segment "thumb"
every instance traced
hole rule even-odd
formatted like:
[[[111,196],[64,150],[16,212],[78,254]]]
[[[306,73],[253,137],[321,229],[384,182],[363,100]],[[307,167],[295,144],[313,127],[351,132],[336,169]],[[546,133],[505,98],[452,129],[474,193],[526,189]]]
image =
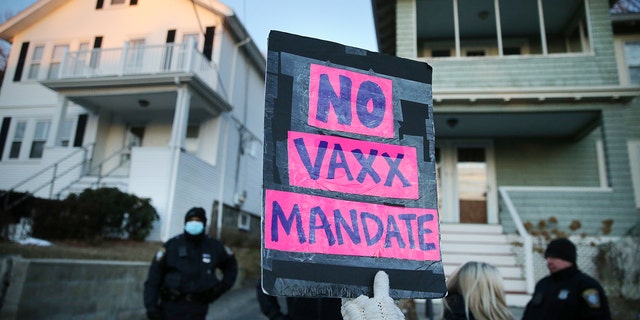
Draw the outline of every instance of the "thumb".
[[[386,272],[382,271],[378,271],[375,276],[374,281],[373,290],[373,294],[375,298],[382,298],[389,297],[389,278]]]

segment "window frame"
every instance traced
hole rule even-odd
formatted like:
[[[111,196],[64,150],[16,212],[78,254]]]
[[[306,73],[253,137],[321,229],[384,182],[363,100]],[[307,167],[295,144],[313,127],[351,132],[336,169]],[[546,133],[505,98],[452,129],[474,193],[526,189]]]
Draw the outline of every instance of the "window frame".
[[[41,44],[33,47],[31,51],[30,59],[29,64],[29,69],[27,73],[27,80],[35,80],[39,79],[39,75],[42,69],[43,62],[45,54],[46,46],[47,45]]]

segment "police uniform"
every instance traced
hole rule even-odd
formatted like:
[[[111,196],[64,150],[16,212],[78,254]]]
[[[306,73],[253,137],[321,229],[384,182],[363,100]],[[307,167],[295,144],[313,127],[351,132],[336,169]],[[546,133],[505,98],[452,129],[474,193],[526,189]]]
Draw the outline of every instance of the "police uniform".
[[[607,298],[603,289],[596,280],[580,271],[575,264],[576,257],[574,245],[565,239],[558,239],[550,242],[544,257],[553,257],[562,259],[566,261],[573,262],[572,266],[553,273],[537,282],[532,300],[527,304],[522,320],[534,320],[538,319],[551,320],[570,320],[575,319],[586,320],[591,319],[596,320],[610,320],[611,317]]]
[[[231,288],[235,281],[237,274],[237,262],[232,252],[219,241],[210,237],[203,232],[196,235],[192,235],[186,232],[168,240],[156,254],[152,260],[147,279],[144,286],[144,301],[148,319],[205,319],[209,303],[214,301]],[[185,223],[195,215],[206,225],[206,219],[203,208],[193,208],[185,216]],[[216,277],[216,269],[221,269],[223,276],[221,280]]]

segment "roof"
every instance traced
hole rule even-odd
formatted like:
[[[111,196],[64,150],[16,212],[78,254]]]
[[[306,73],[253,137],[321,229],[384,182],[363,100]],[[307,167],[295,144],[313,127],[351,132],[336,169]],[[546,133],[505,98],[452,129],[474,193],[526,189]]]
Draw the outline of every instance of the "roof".
[[[218,1],[211,1],[193,0],[195,4],[222,17],[223,17],[225,27],[230,33],[233,39],[238,43],[248,41],[240,47],[250,59],[253,65],[264,74],[267,61],[241,22],[230,7]],[[0,38],[12,43],[15,35],[25,30],[38,21],[42,19],[51,12],[63,5],[72,0],[39,0],[2,24],[0,26]],[[192,2],[192,0],[184,0],[185,1]]]

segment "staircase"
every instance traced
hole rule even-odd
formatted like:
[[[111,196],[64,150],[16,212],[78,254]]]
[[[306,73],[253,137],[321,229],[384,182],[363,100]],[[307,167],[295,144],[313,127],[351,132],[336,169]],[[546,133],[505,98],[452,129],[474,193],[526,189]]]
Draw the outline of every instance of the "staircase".
[[[440,224],[442,260],[445,274],[447,278],[459,267],[469,261],[478,261],[490,263],[498,268],[503,278],[505,286],[507,305],[517,307],[524,307],[532,296],[526,292],[526,281],[524,275],[524,267],[517,262],[513,247],[503,232],[502,225],[476,224]]]

